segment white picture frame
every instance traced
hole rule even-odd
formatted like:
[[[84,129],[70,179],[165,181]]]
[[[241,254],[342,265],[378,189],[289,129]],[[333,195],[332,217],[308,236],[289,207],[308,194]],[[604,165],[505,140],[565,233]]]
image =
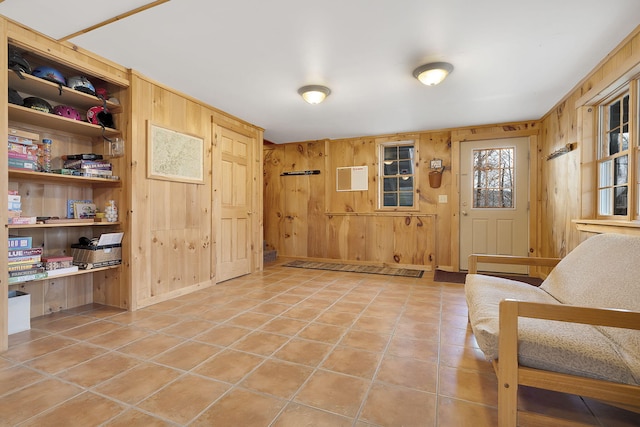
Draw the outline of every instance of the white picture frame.
[[[153,124],[149,120],[147,138],[147,178],[198,184],[204,184],[204,139],[194,135],[180,132]]]

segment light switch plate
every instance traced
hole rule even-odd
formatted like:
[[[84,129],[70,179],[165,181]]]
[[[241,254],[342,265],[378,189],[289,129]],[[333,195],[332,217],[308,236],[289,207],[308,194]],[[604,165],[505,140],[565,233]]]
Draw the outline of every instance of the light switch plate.
[[[438,198],[438,202],[441,203],[448,203],[448,196],[446,195],[439,195]]]

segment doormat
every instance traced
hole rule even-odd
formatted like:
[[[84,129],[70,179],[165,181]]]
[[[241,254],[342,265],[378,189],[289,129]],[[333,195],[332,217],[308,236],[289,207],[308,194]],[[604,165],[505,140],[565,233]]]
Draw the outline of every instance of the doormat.
[[[434,281],[439,282],[444,282],[464,284],[467,272],[450,272],[436,269],[434,275]],[[540,286],[543,281],[542,279],[538,278],[520,275],[514,275],[492,274],[484,272],[482,274],[505,278],[530,284],[536,286]]]
[[[282,265],[288,267],[314,269],[334,271],[364,273],[397,276],[417,278],[421,278],[424,272],[423,270],[369,266],[365,265],[357,265],[333,263],[317,262],[295,260]]]

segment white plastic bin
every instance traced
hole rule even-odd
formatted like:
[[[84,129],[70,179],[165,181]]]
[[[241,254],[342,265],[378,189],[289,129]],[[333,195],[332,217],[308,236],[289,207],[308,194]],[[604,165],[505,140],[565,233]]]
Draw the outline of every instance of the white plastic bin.
[[[24,292],[18,291],[9,291],[8,300],[8,334],[13,334],[19,332],[25,331],[30,329],[30,295]]]

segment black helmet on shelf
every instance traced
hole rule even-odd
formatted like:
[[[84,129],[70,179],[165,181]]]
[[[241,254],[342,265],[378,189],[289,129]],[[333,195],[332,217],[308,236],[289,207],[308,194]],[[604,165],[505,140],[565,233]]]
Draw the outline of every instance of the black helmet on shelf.
[[[8,89],[8,99],[9,103],[18,105],[22,106],[23,104],[23,100],[19,93],[14,89],[10,87]]]
[[[10,69],[20,72],[24,72],[31,75],[31,67],[29,63],[23,58],[21,53],[18,50],[11,46],[9,46],[8,53],[8,65]]]
[[[46,113],[51,113],[53,109],[51,105],[45,100],[41,98],[35,97],[28,97],[23,100],[23,106],[40,111]]]

